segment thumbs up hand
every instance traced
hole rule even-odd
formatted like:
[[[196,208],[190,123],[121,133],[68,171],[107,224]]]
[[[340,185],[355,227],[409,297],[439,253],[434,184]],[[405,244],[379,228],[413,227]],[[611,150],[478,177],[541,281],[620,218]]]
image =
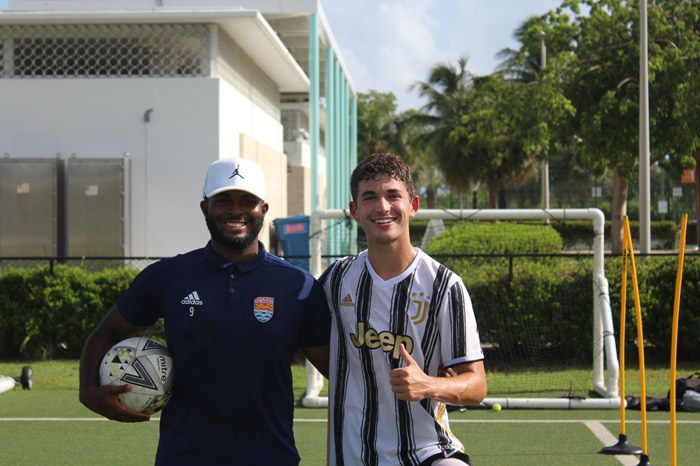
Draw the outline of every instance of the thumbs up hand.
[[[406,350],[402,343],[399,349],[401,358],[402,358],[406,366],[393,369],[390,373],[390,383],[392,387],[392,391],[396,394],[397,399],[408,401],[419,401],[430,396],[433,383],[433,378],[424,373],[418,364],[410,355]]]

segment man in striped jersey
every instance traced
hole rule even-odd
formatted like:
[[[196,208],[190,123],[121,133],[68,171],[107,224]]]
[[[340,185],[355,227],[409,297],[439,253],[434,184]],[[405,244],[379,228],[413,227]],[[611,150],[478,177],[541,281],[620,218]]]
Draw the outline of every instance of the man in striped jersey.
[[[419,199],[415,194],[410,170],[399,156],[391,154],[375,154],[359,163],[351,177],[350,213],[361,225],[367,237],[368,249],[355,257],[346,257],[330,267],[321,278],[331,310],[332,320],[330,372],[330,465],[364,465],[441,466],[471,464],[460,441],[450,432],[446,404],[463,406],[479,404],[486,395],[487,385],[477,327],[469,296],[461,278],[410,244],[409,221],[419,209]]]

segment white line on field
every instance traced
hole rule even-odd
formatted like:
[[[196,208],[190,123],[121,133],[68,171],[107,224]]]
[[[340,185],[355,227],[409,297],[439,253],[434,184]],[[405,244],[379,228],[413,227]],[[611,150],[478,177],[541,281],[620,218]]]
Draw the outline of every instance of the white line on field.
[[[493,419],[449,419],[450,424],[457,423],[526,423],[530,424],[545,423],[576,423],[595,422],[603,424],[610,423],[615,423],[619,424],[619,420],[610,419],[602,420],[584,420],[578,419],[556,420],[533,420],[523,419],[519,420],[515,419],[507,419],[503,420]],[[676,424],[700,424],[700,420],[677,420]],[[670,424],[670,420],[648,420],[646,424]],[[641,420],[626,420],[626,423],[631,424],[640,424]]]
[[[580,423],[619,424],[619,420],[608,419],[602,420],[573,420],[569,419],[553,420],[548,420],[506,419],[501,420],[497,419],[450,419],[450,424],[465,423],[472,423],[477,424],[482,423],[511,424],[533,424],[544,423],[565,424]],[[0,422],[24,422],[22,421],[55,422],[88,421],[109,421],[108,419],[95,417],[83,418],[72,418],[68,417],[64,418],[52,417],[8,417],[6,418],[0,418]],[[293,422],[327,422],[326,418],[296,418]],[[700,420],[677,420],[676,424],[700,424]],[[646,424],[670,424],[669,420],[648,420]],[[626,424],[640,424],[641,420],[626,420]],[[159,421],[161,418],[154,418],[150,421]]]
[[[109,419],[92,417],[88,418],[68,418],[46,417],[29,418],[27,417],[15,417],[13,418],[0,418],[0,422],[71,422],[75,421],[80,422],[87,421],[85,422],[102,421],[109,421]],[[327,419],[294,419],[295,422],[327,422]],[[149,421],[160,421],[160,418],[153,418]]]
[[[59,422],[82,421],[109,421],[109,419],[103,418],[62,418],[48,417],[26,418],[19,417],[15,418],[0,418],[0,421],[21,422],[27,421],[28,422],[34,421],[39,422]],[[159,418],[149,419],[152,421],[159,421]]]
[[[599,439],[604,446],[610,446],[616,444],[617,440],[614,435],[599,422],[595,421],[584,421],[584,425]],[[633,455],[614,455],[624,466],[634,466],[639,464],[639,459]]]

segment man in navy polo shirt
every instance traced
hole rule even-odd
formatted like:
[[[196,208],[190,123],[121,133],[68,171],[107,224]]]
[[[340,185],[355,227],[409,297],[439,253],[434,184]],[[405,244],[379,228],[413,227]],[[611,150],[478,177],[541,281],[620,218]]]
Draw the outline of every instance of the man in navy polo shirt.
[[[311,275],[268,253],[257,239],[268,208],[263,170],[257,163],[235,157],[214,162],[207,172],[201,206],[212,240],[203,248],[155,263],[143,270],[87,340],[81,359],[80,376],[80,400],[88,408],[110,419],[125,422],[147,421],[150,416],[127,409],[116,398],[130,386],[98,386],[99,361],[111,346],[163,318],[167,345],[173,355],[175,379],[173,394],[161,417],[160,438],[156,459],[156,465],[297,465],[299,461],[292,430],[294,401],[290,366],[297,347],[326,377],[328,372],[328,347],[330,331],[330,316],[323,290]]]

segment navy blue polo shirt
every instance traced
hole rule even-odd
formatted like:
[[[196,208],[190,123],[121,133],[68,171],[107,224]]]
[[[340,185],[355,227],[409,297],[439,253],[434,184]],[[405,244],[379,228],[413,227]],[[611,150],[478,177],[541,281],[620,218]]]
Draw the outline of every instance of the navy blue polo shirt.
[[[214,252],[210,246],[152,264],[139,274],[117,304],[120,314],[134,326],[150,326],[163,317],[168,348],[173,353],[175,377],[173,395],[161,416],[159,444],[156,465],[298,465],[299,459],[293,436],[293,416],[294,402],[290,366],[297,347],[328,345],[330,336],[330,316],[322,287],[310,274],[266,252],[259,242],[260,252],[256,257],[233,265]]]

